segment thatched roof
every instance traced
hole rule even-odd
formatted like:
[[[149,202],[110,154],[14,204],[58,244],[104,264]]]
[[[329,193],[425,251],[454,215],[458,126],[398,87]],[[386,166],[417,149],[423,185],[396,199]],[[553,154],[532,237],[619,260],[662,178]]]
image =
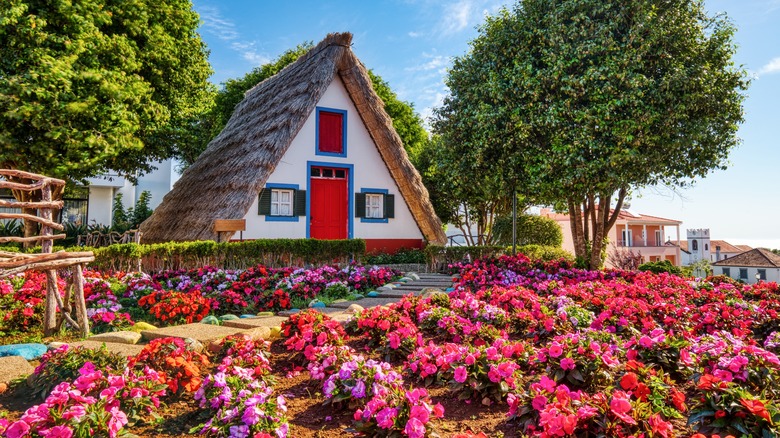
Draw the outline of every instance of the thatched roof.
[[[244,217],[266,181],[272,173],[327,88],[338,75],[341,79],[360,116],[426,240],[442,245],[446,240],[441,223],[435,213],[420,176],[410,161],[400,139],[383,107],[383,103],[373,90],[367,71],[350,49],[352,35],[348,33],[335,33],[329,35],[306,54],[274,76],[258,84],[247,92],[221,133],[210,142],[206,150],[184,173],[154,212],[141,226],[144,243],[171,241],[216,240],[218,236],[211,229],[215,219],[239,219]]]

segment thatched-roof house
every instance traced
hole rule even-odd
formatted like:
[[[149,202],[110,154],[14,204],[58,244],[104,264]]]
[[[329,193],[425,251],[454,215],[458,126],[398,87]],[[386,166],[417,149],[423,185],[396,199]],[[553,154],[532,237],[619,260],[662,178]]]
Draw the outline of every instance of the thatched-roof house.
[[[218,239],[213,226],[217,219],[246,219],[244,238],[365,238],[370,249],[394,250],[403,247],[420,247],[424,241],[441,244],[446,240],[441,223],[435,213],[419,174],[411,163],[379,97],[374,92],[367,72],[350,48],[352,34],[337,33],[329,35],[309,52],[274,76],[260,83],[246,93],[222,132],[211,142],[204,153],[185,172],[151,217],[142,224],[143,242],[181,241]]]

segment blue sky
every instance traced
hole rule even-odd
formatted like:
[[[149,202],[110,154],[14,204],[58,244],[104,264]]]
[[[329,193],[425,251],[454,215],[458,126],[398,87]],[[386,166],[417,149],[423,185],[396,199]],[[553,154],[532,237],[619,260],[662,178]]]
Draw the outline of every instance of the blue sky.
[[[211,52],[210,60],[215,72],[211,80],[218,84],[227,79],[242,76],[254,67],[270,61],[287,49],[305,41],[319,42],[328,32],[353,32],[353,50],[366,66],[382,76],[403,100],[410,102],[426,118],[447,93],[443,80],[453,57],[463,55],[468,49],[468,42],[478,35],[476,28],[486,16],[513,2],[490,0],[468,0],[452,1],[430,0],[356,1],[295,1],[287,2],[194,0],[195,7],[203,22],[200,32]],[[725,12],[738,28],[736,62],[746,67],[754,77],[745,102],[745,122],[738,133],[744,142],[731,153],[729,169],[716,172],[697,182],[693,188],[675,192],[664,188],[648,188],[635,195],[631,203],[634,211],[683,221],[682,234],[686,228],[710,228],[712,237],[738,244],[780,248],[780,199],[776,175],[780,172],[780,78],[780,0],[705,0],[710,13]]]

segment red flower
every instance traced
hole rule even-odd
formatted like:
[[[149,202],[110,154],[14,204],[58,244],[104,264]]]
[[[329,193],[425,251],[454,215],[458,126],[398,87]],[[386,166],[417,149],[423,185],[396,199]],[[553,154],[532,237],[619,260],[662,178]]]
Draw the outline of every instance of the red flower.
[[[638,384],[638,376],[632,372],[624,374],[620,381],[620,385],[623,389],[627,391],[636,388]]]
[[[772,420],[769,413],[766,409],[764,403],[759,400],[741,399],[740,402],[748,411],[757,416],[766,420],[771,424]]]

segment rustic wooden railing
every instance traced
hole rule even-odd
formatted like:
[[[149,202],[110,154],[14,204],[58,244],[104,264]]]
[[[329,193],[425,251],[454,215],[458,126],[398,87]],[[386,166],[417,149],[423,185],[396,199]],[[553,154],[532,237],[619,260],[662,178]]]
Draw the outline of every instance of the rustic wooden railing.
[[[12,242],[27,243],[32,242],[41,244],[41,254],[24,254],[0,251],[0,278],[6,277],[31,270],[46,272],[47,291],[45,303],[44,334],[48,336],[59,330],[65,321],[80,331],[83,337],[89,335],[89,325],[84,294],[83,266],[87,263],[94,261],[94,254],[90,252],[52,252],[54,240],[65,238],[66,234],[53,234],[54,230],[62,231],[65,227],[53,221],[54,212],[63,208],[63,201],[52,201],[52,187],[64,187],[65,181],[36,174],[16,170],[0,169],[0,188],[30,192],[41,191],[41,201],[29,202],[19,202],[0,200],[0,207],[37,209],[37,215],[18,213],[0,213],[0,219],[20,219],[41,223],[40,235],[27,237],[0,237],[0,243]],[[72,274],[67,280],[64,300],[60,294],[57,284],[57,270],[71,268]],[[75,320],[72,315],[75,306]],[[60,316],[57,315],[57,307],[60,311]]]

